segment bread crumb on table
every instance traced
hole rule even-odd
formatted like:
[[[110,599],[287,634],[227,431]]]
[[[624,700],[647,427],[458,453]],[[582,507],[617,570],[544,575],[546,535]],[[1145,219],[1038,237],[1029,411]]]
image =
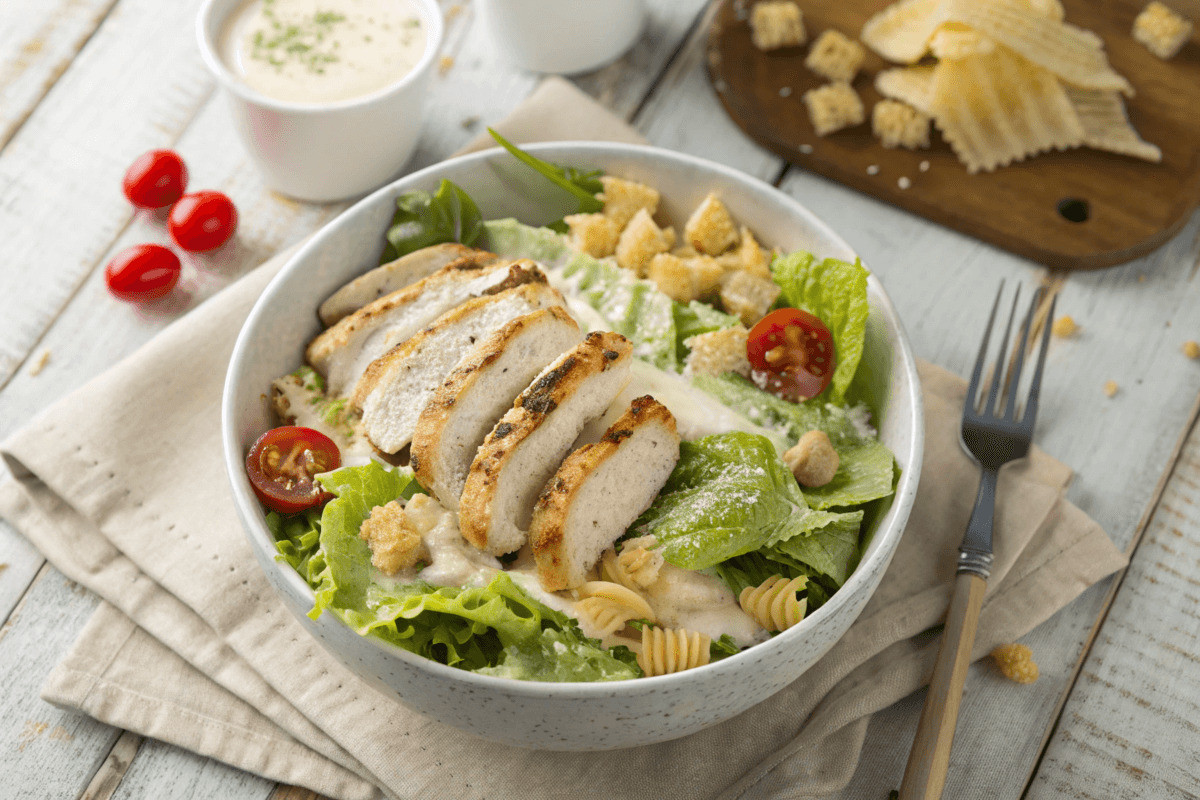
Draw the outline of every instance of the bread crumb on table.
[[[1178,53],[1191,36],[1193,28],[1192,22],[1158,0],[1154,0],[1145,7],[1135,19],[1132,31],[1133,38],[1144,46],[1157,57],[1164,60],[1169,59]]]
[[[1119,387],[1115,381],[1110,380],[1105,383],[1103,388],[1106,396],[1113,397],[1118,393]]]
[[[438,66],[439,74],[444,75],[454,66],[455,60],[453,56],[444,56],[440,58]]]
[[[1200,343],[1190,340],[1184,343],[1182,347],[1183,353],[1190,359],[1200,359]]]
[[[1023,684],[1030,684],[1036,682],[1039,676],[1039,668],[1032,658],[1032,652],[1029,647],[1023,644],[1015,643],[996,647],[991,654],[1003,675],[1012,681]]]
[[[895,100],[881,100],[874,105],[872,113],[872,125],[873,133],[885,148],[901,147],[912,150],[928,147],[931,118],[909,105]]]
[[[861,124],[865,119],[865,111],[861,100],[856,92],[848,83],[840,82],[825,85],[805,92],[802,98],[806,106],[810,120],[818,136],[823,136],[845,128]]]
[[[1075,322],[1072,317],[1067,314],[1056,319],[1052,325],[1052,332],[1056,337],[1063,338],[1068,338],[1072,336],[1079,330],[1079,326]]]
[[[51,351],[48,349],[43,351],[39,358],[32,366],[29,371],[29,376],[34,377],[41,373],[48,363],[51,357]]]
[[[835,29],[830,29],[823,32],[814,42],[805,61],[805,66],[812,71],[832,81],[851,82],[864,61],[865,51],[861,44]]]
[[[784,47],[802,45],[807,39],[802,12],[798,5],[790,0],[769,0],[765,2],[759,2],[754,5],[750,20],[753,45],[764,52]]]

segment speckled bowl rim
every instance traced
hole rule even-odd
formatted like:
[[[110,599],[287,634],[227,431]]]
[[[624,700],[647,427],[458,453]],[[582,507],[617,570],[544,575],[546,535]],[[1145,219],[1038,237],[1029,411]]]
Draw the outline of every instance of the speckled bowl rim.
[[[745,662],[768,649],[786,649],[823,620],[859,601],[857,589],[871,580],[876,561],[886,570],[906,524],[915,498],[923,456],[924,416],[916,363],[905,330],[881,282],[873,274],[868,278],[877,294],[878,306],[895,337],[894,345],[911,391],[909,418],[902,423],[912,436],[912,467],[903,471],[889,513],[895,512],[889,524],[878,527],[872,537],[873,551],[856,566],[854,572],[830,600],[795,626],[764,642],[714,663],[679,673],[625,681],[556,683],[529,681],[479,674],[450,667],[372,637],[362,637],[371,647],[418,668],[484,691],[502,684],[507,694],[523,697],[584,699],[619,694],[632,697],[685,686],[703,669],[706,675],[734,677]],[[498,147],[449,159],[398,179],[367,196],[326,225],[295,254],[265,288],[243,324],[230,359],[222,401],[222,433],[226,469],[244,526],[254,548],[270,545],[270,560],[282,572],[285,582],[311,599],[315,595],[295,569],[274,559],[275,549],[260,505],[248,485],[239,436],[234,424],[235,404],[240,396],[239,367],[249,342],[249,332],[261,316],[271,312],[273,292],[293,271],[300,270],[326,237],[361,210],[376,203],[381,195],[394,196],[400,184],[420,185],[425,178],[435,177],[447,167],[483,163],[506,153]],[[730,182],[770,191],[779,203],[850,254],[855,250],[802,204],[765,182],[732,168],[697,157],[650,146],[582,141],[564,141],[522,145],[527,150],[575,148],[618,158],[623,154],[650,155],[714,174]],[[345,626],[344,621],[327,611],[316,624],[326,621]]]

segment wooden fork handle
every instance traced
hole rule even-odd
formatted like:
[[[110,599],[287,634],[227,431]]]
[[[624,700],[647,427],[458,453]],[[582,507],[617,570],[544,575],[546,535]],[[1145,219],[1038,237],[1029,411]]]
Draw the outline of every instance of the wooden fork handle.
[[[977,625],[987,581],[975,574],[959,573],[956,580],[938,657],[905,771],[899,794],[900,800],[939,800],[943,792],[963,689],[976,636]]]

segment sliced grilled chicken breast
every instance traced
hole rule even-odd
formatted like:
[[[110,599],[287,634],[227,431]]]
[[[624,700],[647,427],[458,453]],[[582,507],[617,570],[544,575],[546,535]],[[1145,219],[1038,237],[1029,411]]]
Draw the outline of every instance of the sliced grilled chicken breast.
[[[577,587],[587,580],[586,573],[654,500],[679,460],[679,438],[673,416],[668,409],[648,395],[637,398],[598,443],[583,446],[569,456],[543,490],[532,517],[529,535],[541,587],[549,592]]]
[[[436,391],[417,421],[410,452],[411,464],[421,485],[435,494],[445,508],[456,511],[472,463],[480,445],[502,415],[511,408],[515,399],[549,363],[579,343],[583,336],[578,325],[562,307],[551,307],[514,319],[475,345]]]
[[[309,363],[326,378],[327,393],[333,396],[349,395],[370,363],[426,326],[442,314],[470,298],[495,293],[519,284],[533,281],[545,283],[546,278],[533,261],[525,260],[515,262],[480,265],[469,257],[451,263],[421,281],[376,300],[344,318],[311,341],[305,353]]]
[[[541,309],[565,304],[562,295],[545,283],[528,283],[494,294],[469,300],[437,318],[431,325],[392,349],[371,364],[357,384],[351,399],[352,406],[361,410],[363,427],[370,441],[384,453],[395,453],[411,441],[419,416],[438,388],[475,344],[514,319]]]
[[[552,476],[585,424],[603,413],[629,380],[632,344],[618,333],[592,332],[584,341],[549,365],[520,396],[487,437],[475,456],[460,500],[459,517],[462,535],[477,547],[497,556],[513,551],[525,543],[534,505],[548,479]]]
[[[372,301],[405,287],[428,276],[444,266],[460,259],[469,258],[482,265],[494,262],[499,258],[494,254],[455,243],[446,243],[429,246],[407,254],[361,275],[342,287],[322,303],[318,310],[319,317],[326,326],[330,326]]]

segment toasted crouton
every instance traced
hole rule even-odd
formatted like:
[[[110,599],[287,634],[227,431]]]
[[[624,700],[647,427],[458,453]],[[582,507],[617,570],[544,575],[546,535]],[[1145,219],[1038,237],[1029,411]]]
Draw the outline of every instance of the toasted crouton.
[[[646,268],[655,255],[668,251],[674,242],[674,235],[672,230],[670,238],[655,224],[648,211],[644,207],[637,212],[621,234],[615,251],[618,264],[623,268],[633,271],[640,277],[645,275]]]
[[[820,137],[847,127],[851,127],[862,123],[865,118],[865,111],[861,100],[855,91],[848,83],[838,82],[825,85],[805,92],[803,99],[815,132]]]
[[[720,255],[738,243],[738,230],[727,209],[714,192],[710,192],[687,220],[684,229],[685,241],[700,253],[715,256]]]
[[[1192,35],[1193,23],[1185,17],[1158,0],[1153,0],[1135,18],[1132,33],[1134,39],[1145,46],[1149,51],[1159,58],[1165,60],[1175,56]]]
[[[796,3],[789,0],[766,0],[755,4],[751,12],[750,23],[753,45],[764,52],[784,47],[802,45],[806,40],[806,32],[804,27],[802,11]]]
[[[720,298],[726,312],[738,316],[747,327],[751,327],[768,312],[782,290],[772,280],[756,276],[744,270],[728,276],[720,291]]]
[[[579,343],[583,336],[578,325],[563,308],[551,307],[515,319],[479,342],[463,359],[437,390],[418,420],[412,442],[410,462],[421,485],[435,494],[446,509],[456,511],[473,460],[479,447],[501,416],[512,407],[514,400],[549,363]]]
[[[872,109],[872,128],[874,134],[885,148],[903,147],[907,149],[927,148],[929,144],[929,134],[931,118],[905,103],[894,100],[879,100]]]
[[[633,344],[619,334],[593,331],[581,344],[564,354],[544,370],[522,394],[487,437],[475,456],[460,500],[459,517],[461,532],[469,542],[495,556],[518,550],[525,542],[536,500],[587,422],[601,415],[628,382]]]
[[[545,277],[531,260],[482,264],[471,256],[451,263],[418,282],[377,299],[344,318],[312,340],[306,350],[306,359],[326,380],[327,394],[332,397],[348,396],[370,363],[420,330],[442,314],[470,298],[496,292],[524,282],[545,281]]]
[[[466,258],[480,264],[489,264],[499,259],[497,255],[455,243],[445,243],[426,247],[403,256],[367,272],[345,285],[321,304],[318,314],[323,323],[329,326],[376,299],[408,286],[428,276],[450,263]]]
[[[641,183],[604,175],[600,180],[605,190],[598,196],[604,203],[603,214],[614,222],[619,230],[624,228],[640,210],[645,209],[651,217],[656,213],[660,199],[660,193],[651,187]]]
[[[733,372],[746,377],[750,377],[751,367],[747,354],[748,329],[741,324],[728,329],[699,334],[688,339],[685,343],[690,348],[685,367],[685,376],[700,374],[718,376],[727,372]]]
[[[836,29],[828,29],[821,34],[811,46],[805,64],[810,70],[832,81],[839,82],[851,82],[865,59],[864,47]]]
[[[672,414],[650,396],[638,397],[598,443],[582,446],[564,461],[539,498],[532,517],[529,536],[537,566],[538,580],[545,591],[558,591],[579,586],[587,580],[587,572],[653,501],[667,480],[679,459],[679,437]]]
[[[351,397],[352,406],[362,411],[363,426],[370,441],[383,452],[393,454],[410,442],[420,415],[438,388],[475,343],[516,318],[543,308],[565,305],[565,301],[556,290],[543,283],[532,283],[515,287],[495,295],[471,299],[441,316],[428,327],[372,362]]]
[[[366,541],[372,553],[371,563],[386,575],[393,576],[402,570],[414,566],[418,560],[428,555],[419,531],[406,519],[404,510],[398,501],[394,500],[385,505],[374,507],[360,529],[360,538]]]
[[[622,229],[611,219],[603,214],[577,214],[568,216],[563,219],[569,228],[571,245],[577,250],[597,258],[603,258],[614,254]]]
[[[709,295],[717,289],[724,271],[714,259],[708,256],[701,256],[685,259],[666,253],[660,253],[652,259],[647,270],[647,278],[655,283],[660,290],[675,300],[684,303]]]

